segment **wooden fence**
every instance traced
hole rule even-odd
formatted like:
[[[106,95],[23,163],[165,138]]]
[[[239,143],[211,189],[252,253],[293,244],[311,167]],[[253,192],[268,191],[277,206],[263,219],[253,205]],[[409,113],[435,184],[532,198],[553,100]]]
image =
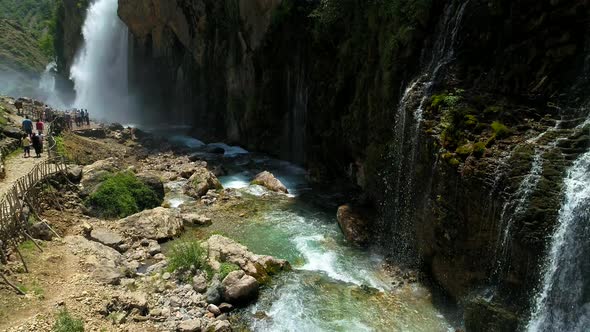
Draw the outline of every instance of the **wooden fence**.
[[[40,185],[51,177],[60,173],[67,174],[68,167],[65,159],[57,154],[56,149],[56,141],[49,133],[48,138],[48,159],[34,166],[32,170],[26,175],[17,180],[7,192],[0,199],[0,267],[7,262],[6,253],[11,246],[19,257],[24,267],[25,272],[29,272],[24,259],[18,248],[20,242],[29,238],[41,250],[35,241],[28,232],[29,226],[28,216],[31,214],[39,219],[41,204],[41,192]],[[22,290],[12,284],[0,270],[0,277],[5,283],[13,288],[19,293],[24,294]],[[51,231],[55,233],[48,224],[47,226]]]

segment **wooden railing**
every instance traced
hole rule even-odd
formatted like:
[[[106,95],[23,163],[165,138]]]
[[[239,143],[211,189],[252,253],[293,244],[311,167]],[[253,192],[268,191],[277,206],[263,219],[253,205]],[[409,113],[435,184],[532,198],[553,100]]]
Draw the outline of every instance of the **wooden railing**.
[[[28,239],[32,240],[35,245],[38,245],[28,232],[29,226],[28,216],[32,214],[43,222],[39,216],[41,213],[41,192],[40,185],[45,181],[59,173],[66,175],[68,168],[65,158],[58,155],[56,147],[56,141],[49,131],[48,138],[48,159],[34,166],[29,173],[17,180],[11,187],[0,199],[0,266],[7,263],[7,252],[10,247],[17,253],[24,267],[25,272],[29,272],[24,259],[18,248],[21,241]],[[5,283],[13,288],[19,293],[24,294],[22,290],[12,284],[5,276],[0,268],[0,277]],[[49,225],[45,225],[53,232],[55,232]]]

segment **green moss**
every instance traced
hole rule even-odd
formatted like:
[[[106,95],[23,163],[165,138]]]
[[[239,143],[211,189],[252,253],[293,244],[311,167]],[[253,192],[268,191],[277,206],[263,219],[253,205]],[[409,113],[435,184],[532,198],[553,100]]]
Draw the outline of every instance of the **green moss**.
[[[491,125],[491,128],[493,132],[493,136],[496,138],[501,139],[510,136],[512,131],[505,125],[498,121],[494,121]]]
[[[168,256],[168,261],[169,263],[168,268],[169,272],[178,271],[182,272],[191,271],[193,268],[197,270],[209,270],[206,258],[206,253],[199,242],[195,241],[187,241],[183,242],[180,242],[173,245]]]
[[[485,154],[486,148],[486,143],[484,142],[478,142],[474,144],[473,145],[473,153],[476,157],[480,158],[481,157]]]
[[[459,165],[461,163],[458,159],[454,158],[451,158],[449,161],[449,163],[450,165],[455,167]]]
[[[220,280],[223,280],[231,272],[240,270],[240,268],[238,265],[231,263],[224,262],[223,264],[222,262],[219,270]]]
[[[62,309],[58,314],[56,321],[51,331],[58,332],[84,332],[84,324],[82,320],[74,318],[66,309]]]
[[[473,146],[471,143],[460,146],[455,150],[456,154],[462,157],[466,157],[472,154],[473,152]]]
[[[162,203],[155,191],[142,182],[131,172],[123,172],[112,175],[108,175],[105,180],[99,187],[96,192],[92,193],[86,201],[86,205],[97,215],[108,218],[125,217],[147,209],[153,208],[158,206]]]

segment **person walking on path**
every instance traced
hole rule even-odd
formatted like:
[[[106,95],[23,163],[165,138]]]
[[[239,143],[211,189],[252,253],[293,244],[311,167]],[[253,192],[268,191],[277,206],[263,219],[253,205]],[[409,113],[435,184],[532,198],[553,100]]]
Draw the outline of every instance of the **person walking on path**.
[[[86,108],[85,116],[86,114],[86,122],[87,126],[90,126],[90,122],[88,110]]]
[[[30,152],[31,140],[29,136],[30,135],[25,134],[22,139],[22,145],[24,152],[24,158],[26,158],[30,157]]]
[[[27,117],[23,120],[22,124],[22,128],[28,136],[32,135],[33,128],[33,124],[31,120]]]
[[[34,149],[36,154],[36,158],[40,158],[41,156],[41,145],[40,136],[36,134],[33,134],[32,139],[32,143],[33,149]]]
[[[39,133],[43,133],[44,131],[44,124],[41,119],[38,119],[36,123],[36,129]]]

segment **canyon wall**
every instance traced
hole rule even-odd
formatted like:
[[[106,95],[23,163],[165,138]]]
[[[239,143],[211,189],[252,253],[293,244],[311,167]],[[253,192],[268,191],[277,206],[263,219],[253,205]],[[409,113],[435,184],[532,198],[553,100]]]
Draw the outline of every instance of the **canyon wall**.
[[[153,121],[179,122],[193,126],[193,135],[204,140],[223,140],[301,163],[309,170],[310,179],[321,182],[344,178],[364,190],[357,203],[373,205],[382,215],[370,225],[376,245],[396,260],[425,270],[440,287],[465,307],[468,330],[513,330],[526,319],[530,296],[537,284],[540,262],[546,250],[546,239],[554,228],[561,199],[562,180],[565,168],[588,147],[589,136],[577,129],[583,121],[587,72],[589,2],[557,0],[374,1],[212,0],[119,0],[119,15],[133,34],[130,83],[143,97],[144,113]],[[77,35],[66,33],[79,25],[77,19],[66,16],[71,6],[64,2],[64,40],[63,67],[70,63]]]

